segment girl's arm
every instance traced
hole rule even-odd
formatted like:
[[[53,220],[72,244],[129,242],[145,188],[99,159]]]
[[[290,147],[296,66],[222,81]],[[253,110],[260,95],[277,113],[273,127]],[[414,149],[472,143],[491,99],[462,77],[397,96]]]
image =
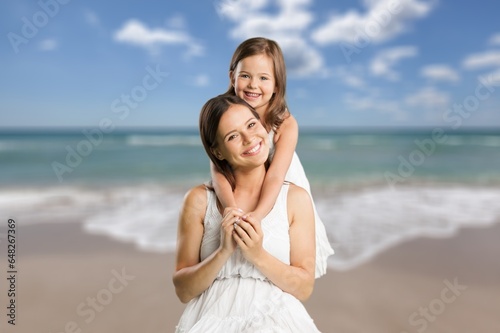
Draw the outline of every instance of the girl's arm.
[[[314,214],[310,197],[306,190],[292,184],[288,190],[287,208],[290,226],[289,230],[290,244],[290,265],[286,264],[274,257],[262,247],[263,234],[259,221],[250,216],[242,219],[236,227],[235,239],[246,259],[250,262],[271,281],[283,291],[291,294],[301,301],[307,300],[313,291],[315,279],[315,233]]]
[[[251,214],[259,220],[261,220],[270,212],[273,207],[285,179],[286,174],[290,166],[297,143],[298,139],[298,123],[290,113],[289,116],[284,120],[275,136],[276,140],[275,145],[275,151],[273,159],[266,174],[259,202],[256,208]]]
[[[221,226],[223,230],[220,247],[209,256],[200,262],[200,251],[204,228],[203,223],[207,205],[207,196],[205,186],[198,186],[190,191],[185,197],[179,220],[178,228],[176,258],[176,267],[173,276],[173,281],[177,295],[182,302],[186,303],[206,290],[212,283],[220,270],[235,249],[235,243],[231,236],[234,231],[233,224],[236,217],[242,214],[235,210],[228,213],[224,218]]]
[[[218,198],[224,209],[224,216],[228,207],[237,207],[233,192],[231,186],[223,174],[222,174],[215,168],[214,164],[210,160],[210,167],[213,186],[216,194]]]

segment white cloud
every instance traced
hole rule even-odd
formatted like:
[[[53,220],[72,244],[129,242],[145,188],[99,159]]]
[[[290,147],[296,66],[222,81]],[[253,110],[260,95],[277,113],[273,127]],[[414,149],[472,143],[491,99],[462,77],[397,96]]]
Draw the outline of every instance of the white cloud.
[[[334,69],[332,75],[337,79],[341,81],[348,86],[354,88],[358,88],[358,89],[366,87],[366,83],[364,77],[364,72],[362,66],[352,66],[348,68],[344,66],[339,66]]]
[[[441,81],[456,82],[460,80],[459,74],[453,69],[447,65],[443,64],[436,64],[432,65],[428,65],[423,67],[420,72],[420,75],[431,80],[436,81]]]
[[[321,45],[343,42],[357,44],[361,42],[360,38],[364,38],[364,43],[369,42],[380,43],[394,38],[409,30],[412,22],[428,15],[435,5],[436,1],[402,0],[398,1],[392,0],[365,0],[364,3],[366,10],[362,13],[355,10],[349,10],[343,14],[336,14],[331,17],[328,22],[317,29],[313,32],[312,37],[315,42]]]
[[[43,51],[50,51],[55,50],[58,46],[58,41],[52,38],[50,39],[45,39],[41,41],[40,42],[38,45],[40,50]]]
[[[498,68],[490,72],[483,74],[477,77],[482,81],[480,82],[487,82],[491,85],[496,86],[500,86],[500,68]]]
[[[282,49],[285,57],[287,67],[287,71],[293,75],[302,76],[307,76],[313,74],[319,74],[322,76],[328,76],[328,70],[324,68],[324,60],[322,54],[317,50],[313,48],[303,39],[299,37],[294,38],[286,38],[278,39],[277,41]]]
[[[151,29],[141,22],[132,18],[124,24],[122,28],[115,32],[114,39],[119,42],[128,43],[137,46],[146,48],[150,52],[154,53],[158,52],[159,45],[184,45],[188,47],[187,56],[199,56],[203,55],[203,47],[195,41],[187,32],[180,30],[169,30],[161,28]]]
[[[420,89],[413,94],[406,96],[404,102],[408,105],[414,107],[421,107],[427,110],[443,110],[450,105],[451,99],[449,94],[445,92],[440,91],[433,87],[429,86]]]
[[[255,36],[265,36],[277,39],[285,37],[291,34],[299,34],[307,28],[313,21],[313,15],[300,8],[290,9],[289,5],[277,15],[272,15],[261,13],[256,13],[250,14],[240,21],[238,26],[232,31],[231,36],[237,39],[244,39]]]
[[[278,42],[283,51],[287,66],[287,70],[291,75],[306,76],[314,74],[328,75],[328,71],[324,67],[324,60],[322,54],[315,48],[311,44],[306,37],[307,29],[314,20],[313,16],[306,7],[311,4],[311,0],[238,0],[230,1],[226,0],[218,2],[217,9],[220,16],[230,20],[235,23],[235,27],[230,31],[230,37],[237,40],[243,40],[253,37],[260,36],[269,38]],[[265,11],[270,5],[275,5],[278,9],[277,13],[271,14]]]
[[[489,42],[490,45],[500,45],[500,33],[498,33],[494,34],[494,35],[490,37]]]
[[[500,66],[500,51],[489,51],[481,53],[473,54],[467,57],[463,62],[463,67],[467,69],[478,69],[487,67]]]
[[[231,20],[236,21],[242,19],[246,14],[250,12],[254,12],[263,9],[268,4],[268,0],[220,0],[216,5],[216,9],[219,15],[224,18],[225,16]]]
[[[375,56],[370,65],[370,69],[372,73],[376,76],[381,76],[387,79],[392,81],[396,81],[400,79],[399,73],[392,69],[400,60],[405,58],[414,57],[417,55],[418,51],[415,46],[400,46],[382,50]]]

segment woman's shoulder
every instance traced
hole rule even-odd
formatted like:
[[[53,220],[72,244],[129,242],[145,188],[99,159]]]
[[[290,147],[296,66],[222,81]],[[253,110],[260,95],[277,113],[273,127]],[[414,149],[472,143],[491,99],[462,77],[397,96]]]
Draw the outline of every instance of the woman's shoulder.
[[[303,188],[294,184],[290,183],[288,191],[287,202],[287,211],[290,219],[291,218],[290,222],[295,221],[296,217],[300,219],[305,217],[309,218],[309,217],[313,216],[312,203],[311,199],[307,191]]]
[[[207,202],[207,187],[204,183],[199,185],[192,188],[185,194],[184,199],[184,207],[188,207],[191,209],[197,209],[195,210],[203,212],[206,210]]]
[[[299,206],[306,202],[310,201],[310,197],[309,194],[306,189],[292,183],[289,183],[288,196],[288,204],[291,205],[297,205]]]

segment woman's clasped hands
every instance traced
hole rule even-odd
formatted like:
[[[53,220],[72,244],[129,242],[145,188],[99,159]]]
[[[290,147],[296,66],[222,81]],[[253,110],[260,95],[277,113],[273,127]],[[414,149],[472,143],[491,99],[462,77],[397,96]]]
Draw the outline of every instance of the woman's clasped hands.
[[[221,235],[221,244],[222,250],[231,253],[235,250],[237,245],[240,249],[245,259],[254,264],[258,259],[264,250],[262,246],[263,240],[263,234],[260,221],[250,214],[245,214],[241,209],[233,207],[229,207],[224,210],[224,216],[221,225],[222,232]]]

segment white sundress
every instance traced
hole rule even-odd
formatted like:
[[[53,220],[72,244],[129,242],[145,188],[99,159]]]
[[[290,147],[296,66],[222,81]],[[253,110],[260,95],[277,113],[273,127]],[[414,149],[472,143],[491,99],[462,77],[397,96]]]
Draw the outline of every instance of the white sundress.
[[[315,277],[318,278],[325,274],[327,270],[327,260],[329,256],[334,254],[334,250],[332,248],[328,239],[324,225],[317,212],[311,192],[310,185],[298,155],[297,155],[295,151],[289,168],[285,177],[285,180],[303,188],[309,193],[313,204],[315,219],[316,245],[316,262]],[[270,149],[270,156],[272,160],[275,151],[274,140],[274,135],[275,133],[272,129],[269,133]]]
[[[212,285],[199,296],[190,301],[187,305],[176,329],[176,333],[281,333],[315,333],[319,331],[303,305],[299,300],[290,294],[283,291],[266,278],[263,274],[244,258],[238,247],[219,272]],[[264,237],[263,242],[264,249],[284,263],[290,264],[290,250],[289,227],[287,208],[288,185],[283,185],[275,205],[272,210],[261,222]],[[204,260],[220,246],[222,216],[217,209],[217,200],[214,192],[207,190],[207,209],[204,221],[204,232],[201,245],[200,258]]]

